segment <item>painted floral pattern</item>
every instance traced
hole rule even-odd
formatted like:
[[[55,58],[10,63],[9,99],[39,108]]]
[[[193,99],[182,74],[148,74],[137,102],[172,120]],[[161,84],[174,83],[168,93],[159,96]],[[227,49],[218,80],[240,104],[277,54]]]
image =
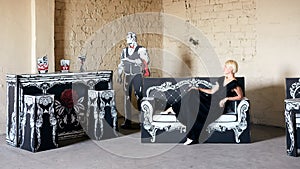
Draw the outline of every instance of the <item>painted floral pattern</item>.
[[[67,129],[68,127],[72,128],[72,126],[79,126],[80,117],[85,109],[84,104],[83,106],[84,97],[79,98],[79,97],[76,91],[72,89],[66,89],[61,93],[60,100],[61,101],[55,100],[55,108],[59,121],[59,127],[62,129]],[[79,115],[79,119],[78,117]]]
[[[76,91],[71,89],[67,89],[63,91],[60,98],[61,102],[61,104],[65,107],[70,109],[71,108],[78,103],[78,95]]]

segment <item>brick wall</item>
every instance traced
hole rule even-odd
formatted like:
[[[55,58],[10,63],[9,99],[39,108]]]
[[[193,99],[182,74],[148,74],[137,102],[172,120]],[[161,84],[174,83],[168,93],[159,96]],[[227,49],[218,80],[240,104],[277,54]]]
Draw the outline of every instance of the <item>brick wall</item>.
[[[258,55],[257,49],[263,49],[268,51],[272,48],[261,48],[269,44],[268,39],[258,41],[257,29],[272,31],[273,23],[278,23],[278,21],[271,21],[263,24],[272,24],[272,26],[262,27],[258,27],[258,17],[266,16],[270,17],[268,13],[268,4],[270,5],[271,1],[263,1],[259,4],[257,0],[163,0],[163,12],[177,17],[183,20],[187,25],[191,25],[198,29],[198,33],[208,40],[210,47],[215,51],[215,55],[203,55],[193,52],[194,49],[199,48],[203,45],[201,40],[199,40],[199,45],[195,47],[190,43],[186,41],[182,42],[174,38],[164,38],[163,44],[165,48],[176,52],[172,54],[173,59],[168,55],[164,55],[167,61],[164,65],[177,63],[176,69],[170,67],[168,71],[173,72],[165,75],[186,76],[212,76],[208,66],[212,66],[212,69],[221,67],[225,60],[230,59],[234,59],[238,61],[240,68],[237,76],[246,76],[246,95],[251,101],[251,105],[252,113],[251,120],[256,123],[283,126],[283,122],[281,114],[276,112],[283,110],[281,105],[283,97],[270,98],[273,94],[284,90],[274,90],[273,86],[262,90],[261,88],[271,81],[265,79],[276,79],[280,73],[271,77],[266,71],[266,63],[270,62],[265,58],[272,57],[267,55]],[[210,57],[217,57],[219,63],[214,62],[207,64],[203,60]],[[195,36],[193,31],[187,29],[184,33],[188,36]],[[260,15],[258,15],[257,9],[257,5],[260,5]],[[265,100],[272,100],[272,106],[266,107],[270,104]],[[281,8],[275,5],[274,10]],[[220,71],[216,76],[223,75]],[[256,42],[260,42],[260,46],[258,47]],[[267,69],[274,69],[272,66]],[[263,37],[262,32],[259,37]],[[282,85],[281,81],[278,85]],[[263,91],[263,94],[258,91]],[[261,95],[268,95],[263,97]]]
[[[165,0],[163,3],[163,12],[170,14],[175,15],[185,20],[186,23],[194,26],[199,29],[208,40],[219,58],[221,63],[229,58],[237,60],[239,62],[249,61],[256,56],[256,23],[256,0]],[[204,72],[199,72],[199,65],[191,68],[193,74],[200,74]],[[178,43],[174,43],[173,47],[178,45]],[[172,46],[172,41],[167,44]],[[196,56],[191,57],[195,58]]]
[[[125,41],[125,36],[127,31],[134,31],[138,33],[138,43],[146,47],[151,58],[152,76],[156,77],[163,76],[212,76],[208,70],[208,66],[221,67],[222,65],[207,64],[195,52],[196,48],[200,48],[202,41],[200,40],[199,45],[194,47],[188,38],[197,36],[188,25],[194,27],[207,41],[215,54],[214,56],[206,55],[201,57],[216,57],[220,64],[229,58],[237,60],[241,66],[245,66],[249,63],[256,59],[257,51],[257,44],[256,26],[257,22],[256,9],[256,0],[157,0],[111,0],[107,1],[93,0],[55,0],[55,48],[56,70],[60,70],[59,63],[60,59],[71,59],[71,71],[75,71],[79,70],[80,64],[78,57],[80,55],[86,55],[87,59],[85,64],[87,70],[91,70],[110,69],[116,71],[121,50],[126,46]],[[117,97],[118,109],[122,112],[123,103],[122,86],[115,84],[114,88],[117,92]],[[179,28],[178,24],[170,22],[165,15],[174,16],[187,27]],[[177,37],[166,36],[167,31],[174,31],[173,35],[178,36],[182,36],[184,40],[180,41]],[[154,12],[152,16],[140,16],[150,12]]]
[[[125,39],[127,31],[133,31],[138,33],[138,43],[148,48],[153,65],[157,62],[158,64],[159,54],[156,50],[149,50],[152,48],[161,48],[162,41],[161,35],[147,32],[147,30],[140,30],[142,27],[137,27],[130,29],[120,22],[144,24],[142,20],[137,21],[132,17],[127,17],[133,14],[144,12],[161,12],[162,4],[161,0],[154,1],[150,0],[108,0],[104,1],[98,0],[55,0],[55,44],[56,70],[60,70],[59,61],[62,59],[71,59],[71,71],[76,71],[80,69],[79,55],[86,55],[87,59],[85,64],[87,70],[116,69],[119,62],[119,59],[122,48],[126,46]],[[148,26],[160,30],[161,28],[161,23],[149,20]],[[153,69],[153,75],[159,76],[159,70]]]
[[[156,77],[161,76],[161,72],[160,68],[161,62],[162,34],[162,24],[159,18],[158,12],[162,11],[162,0],[77,0],[55,0],[55,54],[56,70],[60,70],[59,63],[61,59],[71,59],[70,71],[78,71],[80,68],[80,61],[77,56],[86,55],[85,70],[114,70],[114,80],[116,80],[117,74],[117,67],[120,61],[120,56],[122,48],[126,47],[125,39],[128,31],[132,31],[137,33],[137,43],[147,48],[151,61],[150,67],[152,76]],[[114,90],[116,90],[116,98],[117,108],[122,115],[123,113],[123,85],[114,82]],[[149,16],[138,15],[145,12],[154,14]],[[133,115],[134,119],[139,117]]]
[[[256,34],[255,30],[256,18],[256,5],[255,0],[173,0],[155,1],[149,0],[137,1],[139,0],[131,1],[113,0],[109,1],[87,0],[56,0],[55,5],[55,44],[56,70],[60,70],[59,63],[59,59],[71,59],[71,70],[80,70],[78,55],[87,55],[86,65],[88,70],[105,69],[115,69],[119,61],[119,54],[122,48],[126,45],[124,39],[126,32],[128,25],[124,24],[117,25],[116,21],[125,22],[136,22],[128,15],[147,12],[162,12],[177,16],[186,22],[198,28],[209,41],[221,62],[229,58],[235,59],[240,62],[251,60],[256,54]],[[138,35],[138,42],[148,48],[162,48],[162,42],[164,42],[164,49],[168,48],[174,49],[179,47],[184,51],[189,51],[189,47],[176,41],[158,34],[144,32],[144,34]],[[161,62],[161,53],[156,50],[148,51],[152,57],[152,65],[159,69]],[[169,23],[161,23],[147,18],[143,21],[139,20],[140,24],[137,29],[141,29],[141,25],[150,23],[150,27],[155,25],[157,29],[162,29],[163,25]],[[192,65],[187,65],[192,74],[200,74],[197,64]],[[196,56],[190,53],[188,54],[183,54],[185,58],[178,58],[191,61]],[[113,25],[111,30],[102,27],[109,24]],[[160,73],[154,69],[154,75],[159,76]],[[192,57],[187,59],[186,55],[192,55]],[[142,32],[144,30],[135,30]],[[106,35],[102,34],[106,31]]]

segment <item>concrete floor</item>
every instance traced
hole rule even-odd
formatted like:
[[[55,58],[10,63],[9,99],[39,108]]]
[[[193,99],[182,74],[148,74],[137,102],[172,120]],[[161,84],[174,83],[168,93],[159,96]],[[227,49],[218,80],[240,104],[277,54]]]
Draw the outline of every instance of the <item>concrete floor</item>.
[[[140,132],[132,132],[117,138],[99,141],[86,140],[52,150],[34,153],[10,146],[5,143],[5,135],[0,135],[0,169],[50,169],[54,168],[61,169],[111,169],[128,168],[132,169],[141,168],[150,169],[154,168],[165,169],[184,169],[188,168],[207,169],[245,168],[250,169],[300,169],[300,157],[291,157],[286,155],[285,130],[281,128],[253,125],[252,124],[251,131],[252,144],[212,144],[208,143],[185,146],[181,144],[142,144],[140,140]]]

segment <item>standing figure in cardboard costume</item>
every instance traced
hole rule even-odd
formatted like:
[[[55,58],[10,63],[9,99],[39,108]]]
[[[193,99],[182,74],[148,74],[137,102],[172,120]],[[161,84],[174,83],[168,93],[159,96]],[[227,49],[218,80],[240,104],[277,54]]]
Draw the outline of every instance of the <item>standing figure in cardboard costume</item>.
[[[143,77],[150,76],[149,65],[150,60],[146,48],[137,44],[137,40],[135,32],[128,32],[127,34],[126,41],[128,46],[122,50],[120,63],[118,66],[118,82],[124,84],[125,100],[124,104],[125,110],[125,120],[121,127],[121,128],[126,129],[130,129],[132,121],[131,114],[132,114],[131,109],[131,102],[132,100],[131,95],[134,88],[134,94],[136,98],[138,111],[142,110],[140,105],[142,97],[143,85]],[[122,78],[124,74],[124,82]]]

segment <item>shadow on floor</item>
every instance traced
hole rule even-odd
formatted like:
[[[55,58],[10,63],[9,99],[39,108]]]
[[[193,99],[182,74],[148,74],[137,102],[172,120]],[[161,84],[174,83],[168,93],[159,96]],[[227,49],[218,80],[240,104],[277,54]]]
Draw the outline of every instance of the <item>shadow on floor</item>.
[[[124,117],[120,116],[122,117],[118,117],[118,124],[119,128],[118,126],[120,136],[125,135],[127,135],[135,133],[140,132],[140,124],[138,123],[134,123],[133,121],[132,125],[132,129],[123,129],[119,126],[121,126],[121,123],[122,125],[124,121]]]
[[[254,124],[251,124],[251,143],[267,140],[272,139],[278,137],[284,136],[286,134],[285,132],[285,128],[279,127],[270,126]]]
[[[255,124],[251,124],[251,130],[250,128],[251,134],[251,143],[258,142],[275,138],[285,136],[285,128],[272,126],[261,125]],[[133,123],[133,128],[131,129],[123,129],[119,126],[123,123],[124,119],[124,117],[120,117],[118,118],[119,128],[119,132],[120,136],[125,135],[129,135],[131,134],[140,132],[140,124],[138,123]]]

